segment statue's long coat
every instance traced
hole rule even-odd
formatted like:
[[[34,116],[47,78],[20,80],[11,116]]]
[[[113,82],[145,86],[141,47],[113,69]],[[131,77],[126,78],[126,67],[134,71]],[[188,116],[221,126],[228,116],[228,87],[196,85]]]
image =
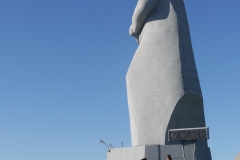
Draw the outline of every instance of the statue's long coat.
[[[187,18],[183,0],[160,0],[156,7],[147,18],[143,25],[139,35],[139,45],[134,56],[126,76],[127,82],[128,102],[129,106],[132,146],[157,144],[164,145],[169,143],[167,137],[169,129],[199,127],[205,127],[205,122],[202,95],[191,43]],[[202,145],[207,145],[206,141],[202,141]],[[134,9],[137,10],[139,6]]]

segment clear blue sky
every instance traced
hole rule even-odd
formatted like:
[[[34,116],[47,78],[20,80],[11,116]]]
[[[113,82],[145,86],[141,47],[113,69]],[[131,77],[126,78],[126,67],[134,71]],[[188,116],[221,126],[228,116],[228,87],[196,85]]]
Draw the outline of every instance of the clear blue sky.
[[[92,160],[102,160],[106,159],[107,148],[98,141],[102,138],[107,144],[111,143],[116,147],[121,147],[120,141],[124,141],[124,146],[131,146],[129,120],[126,91],[125,76],[131,60],[137,47],[135,40],[127,34],[131,21],[132,14],[137,1],[82,0],[0,0],[0,160],[77,160],[81,159]],[[209,142],[214,160],[233,159],[240,151],[240,60],[240,8],[240,1],[235,0],[231,1],[221,0],[216,1],[206,0],[185,0],[194,51],[204,99],[206,120],[207,124],[210,128],[210,138]]]

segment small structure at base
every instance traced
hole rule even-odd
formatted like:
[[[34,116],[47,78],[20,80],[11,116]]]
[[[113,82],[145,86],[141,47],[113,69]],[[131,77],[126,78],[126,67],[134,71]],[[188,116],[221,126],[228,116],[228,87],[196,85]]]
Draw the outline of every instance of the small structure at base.
[[[194,153],[194,148],[193,144],[186,144],[183,149],[182,145],[158,145],[140,146],[125,148],[117,148],[111,149],[107,156],[107,160],[139,160],[143,158],[141,157],[145,157],[149,160],[166,160],[166,155],[170,154],[173,160],[193,160],[194,158],[193,151]],[[196,149],[195,154],[197,158],[195,159],[200,160],[212,160],[210,150],[210,148],[205,146],[197,146]]]

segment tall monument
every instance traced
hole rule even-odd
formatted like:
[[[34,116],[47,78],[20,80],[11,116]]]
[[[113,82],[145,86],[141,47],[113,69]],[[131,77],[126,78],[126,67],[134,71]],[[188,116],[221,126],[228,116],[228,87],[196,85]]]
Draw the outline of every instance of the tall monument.
[[[179,150],[183,149],[180,142],[168,142],[168,130],[172,129],[187,128],[205,127],[205,121],[202,95],[191,42],[187,17],[183,0],[139,0],[132,16],[132,24],[130,28],[130,35],[135,37],[139,45],[132,60],[126,76],[128,101],[131,131],[132,147],[127,149],[112,150],[108,154],[108,160],[116,160],[121,156],[125,155],[124,159],[130,160],[139,159],[136,155],[148,156],[148,160],[161,160],[164,154],[175,154],[175,158],[183,159]],[[198,160],[211,160],[210,150],[207,145],[207,140],[201,140],[196,143],[199,154],[196,158]],[[189,150],[185,152],[194,150],[191,143],[186,144]]]
[[[132,19],[132,24],[130,28],[130,34],[136,37],[139,42],[139,45],[130,66],[126,77],[127,81],[128,102],[129,106],[131,128],[132,146],[142,145],[159,144],[163,145],[168,144],[166,130],[174,128],[182,128],[205,127],[205,122],[202,95],[191,43],[187,18],[184,6],[183,0],[139,0],[134,12]]]

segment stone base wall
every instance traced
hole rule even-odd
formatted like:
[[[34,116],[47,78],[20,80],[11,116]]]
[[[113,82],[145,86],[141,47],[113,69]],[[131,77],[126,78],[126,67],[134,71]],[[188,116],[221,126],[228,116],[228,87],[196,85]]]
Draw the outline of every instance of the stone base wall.
[[[144,146],[140,146],[125,148],[116,148],[109,150],[108,154],[107,155],[107,160],[140,160],[143,158],[147,158],[147,160],[166,160],[166,154],[170,154],[173,160],[207,160],[212,160],[211,156],[210,149],[209,147],[201,146],[196,146],[195,151],[195,159],[193,155],[194,151],[194,144],[190,144],[183,147],[181,146],[183,145],[156,145]],[[184,158],[185,155],[185,159]]]

